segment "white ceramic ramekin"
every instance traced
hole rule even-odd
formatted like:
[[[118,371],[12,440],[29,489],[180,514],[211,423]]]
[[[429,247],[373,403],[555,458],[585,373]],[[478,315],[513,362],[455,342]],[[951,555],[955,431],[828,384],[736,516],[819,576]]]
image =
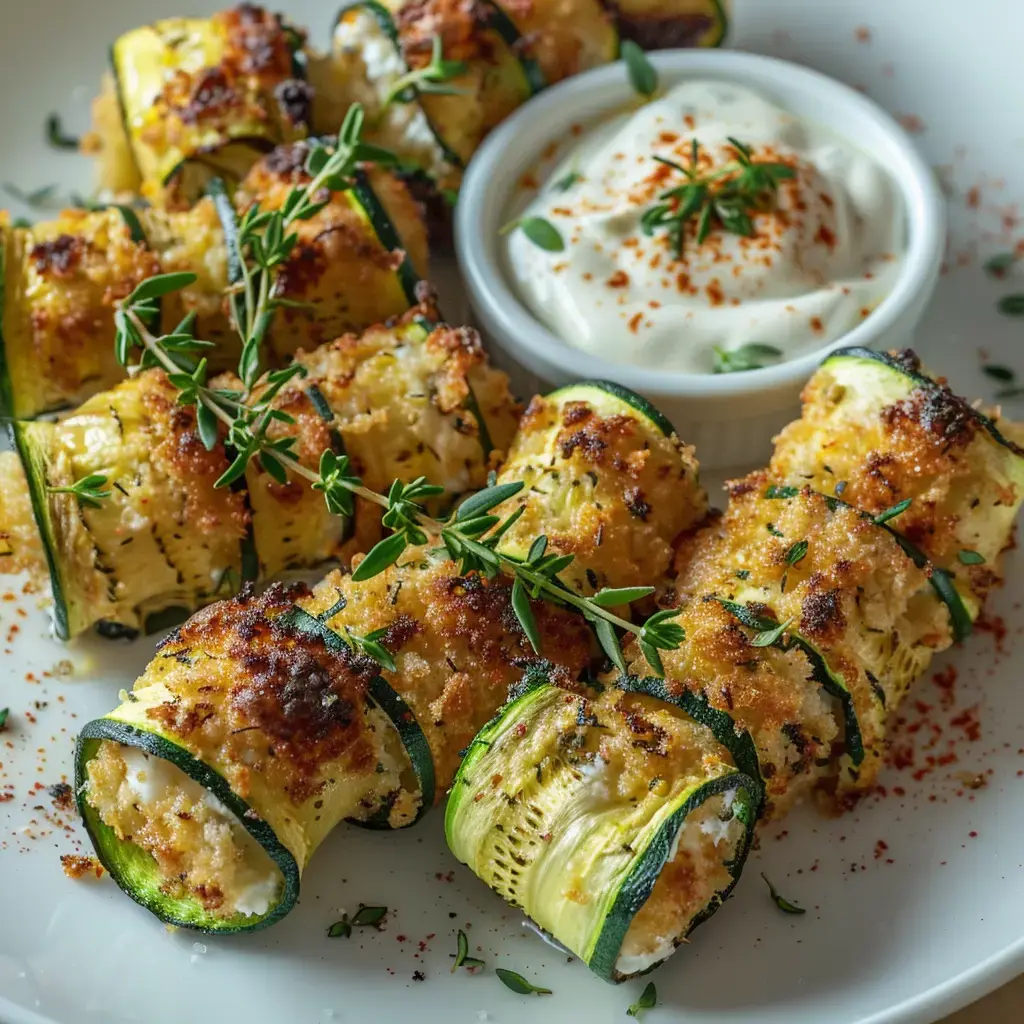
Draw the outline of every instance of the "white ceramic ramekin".
[[[888,168],[902,193],[909,227],[902,271],[892,291],[863,322],[834,342],[784,363],[758,370],[720,375],[685,374],[610,362],[568,345],[537,321],[516,295],[504,272],[499,229],[515,208],[519,180],[551,142],[565,138],[574,124],[584,124],[627,103],[634,95],[621,62],[602,67],[556,85],[528,103],[492,133],[470,163],[456,206],[456,246],[474,317],[502,363],[510,359],[552,386],[589,378],[609,379],[635,390],[656,404],[675,425],[682,439],[694,444],[705,467],[731,467],[765,462],[773,434],[798,412],[799,391],[827,351],[849,345],[888,348],[908,345],[937,281],[945,239],[945,205],[934,175],[898,124],[864,95],[808,68],[771,58],[735,51],[675,50],[650,54],[663,86],[694,78],[719,78],[756,89],[800,117],[822,124],[861,147]]]

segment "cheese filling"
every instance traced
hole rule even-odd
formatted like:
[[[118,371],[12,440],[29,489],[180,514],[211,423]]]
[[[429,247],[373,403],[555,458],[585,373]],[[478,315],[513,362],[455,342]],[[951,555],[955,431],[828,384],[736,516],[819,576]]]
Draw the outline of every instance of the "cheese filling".
[[[339,60],[352,65],[348,83],[353,99],[364,106],[368,123],[384,145],[416,163],[437,180],[446,177],[451,171],[420,103],[394,100],[385,109],[384,104],[391,86],[408,71],[400,52],[373,15],[362,9],[347,10],[337,23],[334,36],[334,48]]]
[[[706,906],[708,892],[724,889],[731,880],[725,864],[733,858],[744,837],[746,827],[732,811],[736,793],[732,789],[706,801],[689,816],[676,834],[665,865],[648,900],[634,918],[625,938],[616,962],[616,970],[623,975],[630,975],[647,970],[672,954],[693,918]]]
[[[88,766],[87,799],[122,841],[131,841],[151,854],[164,881],[161,888],[171,896],[191,895],[217,917],[263,916],[275,905],[284,881],[277,866],[226,805],[171,763],[136,748],[105,741]]]

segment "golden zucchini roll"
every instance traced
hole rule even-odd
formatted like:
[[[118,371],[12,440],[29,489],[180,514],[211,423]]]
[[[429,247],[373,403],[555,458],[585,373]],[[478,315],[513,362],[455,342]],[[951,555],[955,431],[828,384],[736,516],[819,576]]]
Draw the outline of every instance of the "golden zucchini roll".
[[[611,0],[609,7],[614,16],[621,38],[632,40],[646,50],[688,47],[716,47],[722,45],[729,28],[729,10],[732,0]]]
[[[673,542],[679,534],[696,526],[707,515],[707,495],[700,486],[694,450],[681,442],[664,416],[644,399],[629,390],[607,382],[582,382],[533,399],[525,413],[497,482],[523,481],[524,490],[494,511],[504,516],[525,505],[524,513],[502,539],[501,550],[524,559],[534,538],[545,535],[551,552],[575,555],[575,562],[560,574],[564,581],[579,592],[589,594],[604,587],[618,588],[660,581],[671,564]]]
[[[764,779],[768,814],[782,814],[796,798],[808,791],[829,769],[833,746],[843,740],[842,690],[829,677],[821,661],[804,648],[781,643],[764,647],[756,643],[758,630],[749,628],[715,593],[704,590],[685,601],[673,621],[685,631],[685,641],[678,650],[660,651],[665,677],[658,690],[667,698],[682,701],[692,714],[706,706],[708,713],[727,714],[750,738],[754,747],[737,762],[750,777]],[[631,679],[650,679],[653,670],[635,643],[625,648],[628,676],[623,680],[612,674],[603,680],[608,685],[629,685]]]
[[[395,479],[409,481],[423,475],[446,490],[436,501],[436,508],[448,508],[461,493],[485,487],[489,470],[510,441],[516,425],[518,407],[509,394],[506,376],[490,367],[475,330],[435,325],[436,309],[427,301],[393,324],[374,327],[359,335],[348,335],[297,358],[307,372],[281,391],[274,405],[296,419],[296,425],[274,423],[269,436],[292,434],[298,438],[296,455],[309,469],[317,469],[323,450],[348,455],[353,469],[370,489],[385,495]],[[339,554],[352,526],[327,510],[322,495],[301,478],[277,483],[254,460],[246,471],[262,575],[268,578],[289,567],[314,565]],[[357,550],[366,550],[380,537],[380,508],[358,499],[356,516]]]
[[[936,584],[948,590],[946,578],[950,576],[967,609],[963,621],[955,624],[956,640],[966,635],[989,590],[1001,580],[1000,555],[1009,542],[1012,527],[1024,496],[1024,451],[1002,433],[997,422],[955,395],[942,380],[925,376],[916,355],[909,351],[883,354],[864,349],[846,349],[830,355],[803,391],[803,415],[780,432],[769,471],[773,480],[808,486],[882,518],[941,571]]]
[[[710,728],[671,702],[648,694],[609,689],[600,694],[578,695],[542,683],[506,705],[476,738],[459,770],[446,811],[446,837],[453,853],[511,905],[519,908],[606,981],[618,981],[652,969],[671,954],[693,928],[717,909],[734,885],[749,849],[761,797],[759,784],[738,769],[728,748],[738,735],[724,715]]]
[[[23,464],[28,494],[48,563],[57,636],[68,639],[95,625],[106,635],[118,636],[144,629],[151,631],[166,626],[168,613],[177,619],[240,583],[244,562],[249,561],[249,516],[244,493],[212,486],[229,465],[222,446],[208,452],[198,436],[194,409],[176,404],[177,391],[161,371],[146,371],[91,399],[63,420],[14,423],[11,431]],[[80,498],[69,489],[95,476],[94,497]]]
[[[138,192],[152,204],[186,209],[198,199],[212,176],[238,182],[261,153],[307,133],[312,92],[305,81],[305,37],[280,17],[254,5],[244,4],[208,18],[172,17],[129,32],[116,39],[111,50],[112,72],[94,106],[94,130],[86,148],[100,154],[100,186],[114,193]]]
[[[273,360],[280,362],[301,348],[307,350],[343,334],[398,316],[417,303],[417,284],[428,277],[427,234],[422,212],[403,181],[391,172],[370,164],[356,170],[352,189],[322,195],[328,204],[311,219],[294,223],[292,229],[298,236],[298,245],[278,273],[275,296],[296,303],[308,304],[308,308],[279,309],[268,338]],[[280,147],[256,164],[244,180],[231,205],[223,198],[217,200],[227,222],[232,204],[240,216],[254,203],[262,210],[280,210],[292,188],[305,188],[311,180],[305,168],[310,146],[303,142]],[[230,250],[233,238],[230,226],[226,230]]]
[[[3,275],[0,333],[0,399],[4,414],[22,419],[79,402],[124,375],[113,353],[115,303],[129,294],[143,280],[162,271],[159,263],[149,247],[137,214],[125,206],[96,211],[65,210],[58,219],[23,228],[13,227],[4,213],[0,226]]]
[[[512,21],[495,5],[457,0],[428,0],[424,4],[401,0],[368,0],[345,7],[339,15],[333,36],[334,76],[346,91],[343,106],[361,102],[367,114],[367,139],[393,151],[407,163],[427,173],[440,189],[457,188],[464,167],[487,133],[543,85],[538,65],[530,57]],[[430,84],[423,81],[430,65],[443,69]]]
[[[410,824],[450,781],[461,749],[525,673],[540,671],[571,682],[588,658],[588,635],[581,621],[558,608],[536,606],[544,660],[533,653],[525,636],[502,628],[512,617],[508,582],[460,578],[451,562],[433,562],[425,550],[413,550],[406,562],[361,585],[334,573],[311,595],[303,588],[272,588],[259,599],[247,594],[202,611],[164,640],[156,657],[116,711],[84,727],[77,751],[77,784],[83,818],[103,863],[127,894],[165,921],[209,931],[250,930],[268,925],[288,912],[297,898],[300,874],[325,836],[346,817],[376,827]],[[398,668],[391,673],[354,649],[345,628],[361,634],[380,628]]]
[[[912,681],[925,671],[933,655],[953,643],[949,610],[930,586],[928,568],[916,565],[887,527],[836,499],[804,489],[771,485],[762,472],[731,483],[729,509],[723,517],[679,547],[675,599],[682,603],[713,600],[731,614],[745,637],[787,625],[773,643],[798,651],[816,667],[824,692],[833,698],[843,756],[831,769],[843,790],[871,786],[883,761],[887,723]],[[799,712],[793,722],[803,728]],[[678,652],[669,652],[674,666]],[[692,647],[697,635],[687,634]]]

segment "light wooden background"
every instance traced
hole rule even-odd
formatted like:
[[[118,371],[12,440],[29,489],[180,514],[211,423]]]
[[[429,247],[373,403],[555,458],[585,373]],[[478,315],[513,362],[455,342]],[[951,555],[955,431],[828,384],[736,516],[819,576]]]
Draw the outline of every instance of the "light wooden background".
[[[1024,975],[981,1001],[946,1019],[945,1024],[1020,1024],[1024,1019]]]

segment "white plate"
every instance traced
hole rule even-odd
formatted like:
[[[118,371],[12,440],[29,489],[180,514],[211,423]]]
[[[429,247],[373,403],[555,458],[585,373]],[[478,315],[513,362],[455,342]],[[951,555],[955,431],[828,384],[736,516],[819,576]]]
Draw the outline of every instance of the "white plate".
[[[85,720],[110,708],[147,660],[153,644],[86,643],[69,652],[47,638],[46,618],[31,596],[0,602],[0,649],[4,654],[0,704],[12,708],[12,727],[0,740],[0,809],[0,1015],[9,1022],[245,1021],[249,1024],[340,1021],[503,1022],[618,1022],[643,985],[606,986],[520,929],[519,918],[453,861],[443,844],[438,813],[416,830],[390,836],[341,827],[318,855],[304,881],[302,902],[288,920],[268,933],[228,940],[169,933],[106,881],[73,883],[62,876],[57,855],[78,849],[82,832],[55,816],[45,788],[69,773],[73,736]],[[764,835],[735,899],[656,976],[660,1007],[646,1021],[883,1022],[932,1020],[972,1000],[1024,968],[1024,755],[1024,701],[1012,660],[1024,587],[1011,560],[1009,586],[990,609],[1010,623],[1004,654],[997,655],[992,634],[979,635],[941,664],[957,668],[956,710],[931,712],[949,737],[956,712],[977,704],[981,738],[955,746],[960,759],[915,782],[911,771],[890,769],[883,781],[890,793],[833,822],[803,811]],[[1024,74],[1018,45],[1024,36],[1024,6],[1000,0],[833,0],[823,3],[739,2],[737,44],[805,61],[867,90],[885,106],[924,124],[919,143],[953,184],[951,264],[919,346],[967,394],[991,395],[992,382],[980,372],[978,348],[1024,373],[1024,325],[999,318],[993,302],[1011,284],[985,278],[976,257],[1007,248],[1015,233],[1012,202],[1024,196]],[[52,181],[85,187],[89,168],[77,157],[51,152],[42,143],[42,120],[50,109],[69,114],[69,128],[79,128],[108,44],[117,32],[178,8],[157,0],[5,0],[0,38],[0,122],[5,134],[0,179],[33,188]],[[518,997],[491,975],[449,975],[456,928],[464,927],[490,966],[509,966],[554,989],[552,997]],[[327,941],[326,926],[360,901],[394,908],[385,930]],[[769,901],[757,872],[764,870],[785,895],[809,909],[804,917],[783,917]],[[330,4],[292,4],[296,17],[326,35]],[[912,696],[938,708],[940,689],[923,679]],[[991,770],[985,789],[963,789],[959,776]],[[72,677],[42,677],[67,656],[76,662]],[[189,14],[213,5],[191,1]]]

